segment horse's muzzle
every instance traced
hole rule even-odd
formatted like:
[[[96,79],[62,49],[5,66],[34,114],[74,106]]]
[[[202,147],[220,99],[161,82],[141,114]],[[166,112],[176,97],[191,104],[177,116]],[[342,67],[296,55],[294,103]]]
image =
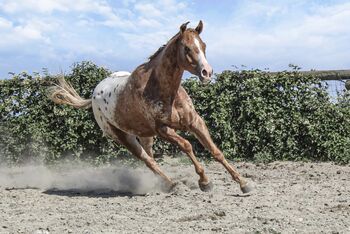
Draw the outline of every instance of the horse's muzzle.
[[[213,69],[209,66],[206,70],[206,68],[201,69],[200,72],[199,77],[201,81],[203,84],[207,84],[210,83],[213,72]]]

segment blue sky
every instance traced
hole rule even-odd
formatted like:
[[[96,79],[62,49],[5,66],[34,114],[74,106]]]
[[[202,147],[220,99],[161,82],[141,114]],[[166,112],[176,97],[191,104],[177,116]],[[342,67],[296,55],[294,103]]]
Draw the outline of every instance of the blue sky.
[[[206,0],[185,1],[179,0],[124,0],[118,1],[102,0],[0,0],[0,78],[9,77],[8,72],[35,71],[39,72],[44,68],[48,68],[50,73],[69,72],[72,63],[84,60],[89,60],[113,70],[127,70],[131,71],[177,32],[182,22],[191,21],[190,26],[195,27],[201,18],[204,22],[204,30],[201,37],[207,43],[207,58],[216,73],[226,69],[233,69],[233,65],[239,66],[244,65],[248,68],[279,70],[287,69],[289,62],[298,65],[305,69],[350,69],[350,1],[322,0],[293,0],[275,1],[271,0],[249,1],[222,0],[218,1]]]

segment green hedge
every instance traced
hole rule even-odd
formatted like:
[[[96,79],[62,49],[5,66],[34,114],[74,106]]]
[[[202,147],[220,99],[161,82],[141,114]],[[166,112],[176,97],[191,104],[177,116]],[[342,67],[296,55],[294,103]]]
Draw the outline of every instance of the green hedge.
[[[338,163],[350,163],[350,100],[348,92],[341,96],[337,102],[331,101],[324,85],[314,77],[302,75],[296,71],[273,74],[257,70],[251,71],[226,71],[219,75],[211,85],[202,86],[197,79],[189,79],[182,83],[192,98],[197,110],[206,121],[214,140],[229,159],[243,159],[261,161],[292,160],[334,161]],[[55,76],[46,75],[42,77],[37,74],[31,75],[23,73],[6,80],[0,80],[0,160],[9,163],[19,163],[34,159],[44,160],[51,163],[63,158],[78,158],[92,161],[96,163],[107,162],[127,153],[125,149],[104,138],[93,117],[92,111],[79,110],[66,106],[54,105],[46,96],[46,89],[55,80]],[[74,86],[82,97],[90,98],[92,91],[99,81],[106,77],[111,72],[90,62],[83,62],[73,65],[71,74],[65,76]],[[154,150],[162,154],[176,154],[178,149],[157,139]],[[193,136],[183,133],[193,144],[197,155],[208,156],[208,154]]]

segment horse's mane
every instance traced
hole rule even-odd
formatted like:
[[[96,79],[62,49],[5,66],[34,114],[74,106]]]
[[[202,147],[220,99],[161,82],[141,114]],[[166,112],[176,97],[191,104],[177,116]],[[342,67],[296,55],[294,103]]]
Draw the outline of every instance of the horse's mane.
[[[155,58],[160,52],[161,54],[161,50],[162,52],[163,50],[166,46],[168,44],[165,44],[161,46],[153,55],[149,56],[149,58],[147,59],[151,60]]]
[[[172,37],[167,43],[162,45],[155,53],[150,56],[149,56],[148,60],[149,58],[149,61],[153,59],[159,55],[169,43],[178,38],[176,37],[179,37],[180,33],[178,33]]]

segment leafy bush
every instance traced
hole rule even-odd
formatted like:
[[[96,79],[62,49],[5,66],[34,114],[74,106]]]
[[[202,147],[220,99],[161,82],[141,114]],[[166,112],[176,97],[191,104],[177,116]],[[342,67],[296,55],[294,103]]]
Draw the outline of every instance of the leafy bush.
[[[109,157],[113,157],[119,152],[125,150],[102,137],[102,133],[94,120],[92,111],[78,110],[67,106],[55,105],[46,96],[47,87],[53,84],[54,76],[34,77],[24,73],[12,77],[12,79],[0,81],[1,92],[0,96],[1,124],[1,136],[0,147],[2,152],[0,152],[1,156],[8,162],[20,163],[33,158],[39,158],[43,159],[47,162],[53,162],[59,159],[72,156],[84,159],[88,158],[99,161],[108,161]],[[83,62],[73,66],[72,73],[64,77],[77,88],[77,92],[84,98],[89,98],[96,84],[107,76],[110,72],[105,69],[98,67],[90,62]]]
[[[210,86],[202,86],[194,80],[190,80],[184,83],[191,96],[198,111],[205,119],[211,130],[213,139],[230,158],[251,159],[261,161],[284,160],[310,160],[333,161],[345,163],[350,161],[350,102],[347,94],[336,103],[332,103],[324,85],[314,77],[302,75],[296,71],[273,74],[256,70],[254,71],[242,71],[238,72],[226,71],[219,75],[215,83]]]
[[[340,163],[350,163],[350,96],[347,92],[336,102],[332,102],[324,86],[314,77],[302,75],[296,71],[275,73],[273,74],[256,70],[251,71],[226,71],[219,75],[211,85],[203,86],[195,79],[189,79],[182,83],[192,98],[198,112],[205,119],[214,140],[229,159],[244,159],[261,161],[284,160],[300,160],[333,161]],[[125,149],[102,137],[102,132],[94,121],[92,111],[79,110],[66,106],[54,105],[46,96],[46,89],[57,78],[49,75],[42,77],[36,74],[33,76],[22,73],[6,80],[0,80],[0,155],[6,162],[19,163],[33,158],[42,159],[49,163],[69,157],[91,160],[97,163],[108,162],[119,155],[126,154]],[[105,78],[111,72],[90,62],[82,62],[73,66],[71,74],[64,76],[83,98],[90,98],[92,91],[99,81]],[[177,148],[158,140],[153,149],[164,154],[173,154],[177,152]],[[183,133],[192,142],[197,155],[209,155],[193,136]]]

